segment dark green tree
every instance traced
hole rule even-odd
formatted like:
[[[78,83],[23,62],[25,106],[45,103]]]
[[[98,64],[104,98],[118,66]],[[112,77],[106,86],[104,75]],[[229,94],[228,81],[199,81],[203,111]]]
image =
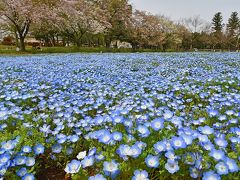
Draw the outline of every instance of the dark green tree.
[[[230,36],[234,36],[236,35],[239,28],[240,22],[238,15],[238,13],[236,12],[232,12],[232,13],[229,19],[228,20],[227,28],[228,32],[229,37]]]
[[[212,23],[213,27],[212,27],[215,33],[216,32],[222,32],[223,28],[223,19],[222,14],[223,13],[219,12],[215,14],[212,20]]]
[[[222,49],[224,48],[225,38],[224,34],[223,33],[223,27],[224,27],[223,23],[223,19],[222,14],[221,12],[217,12],[214,16],[212,20],[212,28],[213,32],[211,36],[212,46],[213,49],[217,48],[218,49]]]
[[[239,45],[239,36],[240,24],[240,20],[238,16],[238,13],[236,12],[232,12],[232,13],[229,19],[228,18],[227,31],[227,38],[228,42],[227,40],[229,50],[237,50]]]

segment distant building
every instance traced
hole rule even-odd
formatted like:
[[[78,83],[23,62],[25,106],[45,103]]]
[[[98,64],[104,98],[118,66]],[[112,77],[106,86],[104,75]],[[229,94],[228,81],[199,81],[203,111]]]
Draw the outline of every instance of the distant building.
[[[131,43],[127,42],[122,42],[119,40],[115,40],[117,41],[112,41],[110,47],[113,48],[118,48],[118,49],[122,48],[131,49],[132,47]]]
[[[41,44],[41,41],[37,40],[36,39],[31,37],[27,37],[25,40],[25,43],[30,44]]]

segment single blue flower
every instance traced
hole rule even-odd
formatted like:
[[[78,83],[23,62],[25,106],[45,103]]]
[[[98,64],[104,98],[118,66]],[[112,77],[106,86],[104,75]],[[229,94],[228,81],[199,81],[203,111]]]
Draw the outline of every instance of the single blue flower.
[[[22,178],[22,180],[34,180],[35,179],[33,174],[29,173],[27,174],[25,174]]]
[[[118,163],[114,160],[113,160],[109,162],[107,161],[106,160],[103,164],[103,170],[106,176],[109,176],[114,179],[119,173],[120,172],[119,167],[119,163]]]
[[[214,129],[208,126],[203,126],[205,127],[199,127],[198,130],[204,134],[207,135],[209,135],[214,133]]]
[[[145,138],[143,137],[148,137],[150,135],[150,131],[149,130],[146,126],[142,125],[139,125],[137,128],[138,133],[139,131],[139,136]]]
[[[94,163],[94,156],[86,156],[81,162],[83,168],[89,167],[93,165]]]
[[[220,160],[224,160],[225,159],[225,155],[223,151],[221,150],[212,149],[209,154],[209,155],[215,159],[215,160],[219,161]]]
[[[228,144],[228,142],[223,138],[215,138],[214,140],[216,145],[217,145],[222,148],[226,148]]]
[[[30,167],[35,165],[35,158],[31,157],[27,157],[26,160],[26,166]]]
[[[164,127],[164,119],[160,118],[158,118],[154,119],[151,123],[152,130],[153,129],[156,131],[158,131]]]
[[[134,173],[134,177],[133,175],[132,180],[149,180],[148,173],[146,170],[135,170]]]
[[[109,144],[112,139],[112,136],[110,132],[108,131],[104,131],[103,133],[99,138],[99,142],[106,144]]]
[[[225,162],[228,166],[230,172],[238,172],[239,170],[239,168],[235,160],[228,158],[226,158]]]
[[[6,164],[10,161],[11,157],[10,154],[6,153],[2,153],[4,154],[0,154],[0,167]]]
[[[190,176],[193,178],[198,178],[200,174],[199,170],[195,167],[191,167],[189,168],[190,174]]]
[[[209,170],[211,171],[205,172],[203,174],[202,180],[221,180],[221,177],[213,171]]]
[[[161,153],[162,152],[166,151],[166,145],[164,141],[159,141],[161,142],[156,142],[158,143],[154,144],[154,149],[157,154]]]
[[[22,177],[27,174],[27,169],[24,167],[23,167],[19,169],[16,174],[18,175],[16,176]]]
[[[122,133],[120,132],[113,132],[112,134],[113,140],[117,141],[121,141],[122,139]]]
[[[24,165],[26,162],[26,157],[24,156],[16,156],[14,160],[15,164],[18,165]]]
[[[178,137],[174,136],[173,138],[172,136],[171,142],[172,146],[176,149],[182,148],[186,148],[187,145],[186,144],[183,138],[182,137]]]
[[[36,155],[39,155],[44,153],[44,146],[40,144],[39,144],[34,147],[34,151]]]
[[[62,149],[62,146],[60,144],[56,144],[52,146],[52,152],[54,153],[58,153],[56,154],[61,153]]]
[[[67,174],[74,174],[78,173],[81,167],[81,162],[77,160],[72,160],[71,162],[66,165],[65,169],[64,169]]]
[[[145,162],[148,167],[153,168],[157,168],[159,165],[159,156],[148,155],[145,159]]]
[[[1,144],[3,149],[7,151],[9,151],[13,149],[14,149],[15,145],[14,141],[10,140],[6,142],[2,142]]]
[[[30,146],[23,146],[22,148],[22,152],[26,153],[30,153],[32,150]]]
[[[166,165],[165,163],[165,168],[167,169],[169,173],[173,174],[179,170],[178,162],[176,161],[167,161]]]
[[[69,155],[71,155],[73,152],[73,148],[69,147],[66,149],[66,154]]]
[[[106,179],[102,174],[98,174],[94,176],[91,176],[87,179],[90,180],[106,180]]]
[[[218,174],[220,175],[224,175],[228,174],[228,168],[227,164],[223,162],[219,162],[219,163],[215,165],[215,167],[217,171]]]

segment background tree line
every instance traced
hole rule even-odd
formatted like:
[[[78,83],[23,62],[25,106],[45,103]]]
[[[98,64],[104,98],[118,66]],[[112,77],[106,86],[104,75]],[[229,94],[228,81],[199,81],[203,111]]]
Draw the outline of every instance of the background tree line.
[[[78,46],[100,47],[104,46],[109,48],[112,42],[119,40],[128,42],[132,44],[133,49],[145,48],[148,49],[155,49],[163,51],[170,49],[176,51],[180,50],[207,49],[217,49],[238,50],[240,45],[240,21],[237,12],[233,12],[229,18],[227,25],[223,24],[223,18],[221,12],[216,13],[213,18],[211,23],[204,22],[199,16],[184,19],[179,22],[175,22],[164,16],[153,15],[147,12],[133,9],[128,0],[0,0],[0,18],[1,32],[11,33],[14,37],[17,45],[21,51],[25,51],[25,40],[28,35],[42,41],[45,46],[67,46],[71,44]]]

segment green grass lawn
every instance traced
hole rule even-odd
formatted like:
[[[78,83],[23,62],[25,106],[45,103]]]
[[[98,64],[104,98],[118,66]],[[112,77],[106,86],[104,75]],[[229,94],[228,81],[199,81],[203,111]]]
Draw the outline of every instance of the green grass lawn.
[[[110,49],[103,47],[62,47],[42,47],[41,50],[33,50],[31,46],[27,46],[26,48],[26,52],[17,52],[15,46],[10,46],[0,45],[0,55],[15,55],[34,54],[55,53],[76,53],[80,52],[87,53],[98,53],[111,52],[116,53],[120,52],[124,53],[131,52],[161,52],[159,51],[155,51],[151,49],[140,49],[136,51],[135,51],[132,49]]]

